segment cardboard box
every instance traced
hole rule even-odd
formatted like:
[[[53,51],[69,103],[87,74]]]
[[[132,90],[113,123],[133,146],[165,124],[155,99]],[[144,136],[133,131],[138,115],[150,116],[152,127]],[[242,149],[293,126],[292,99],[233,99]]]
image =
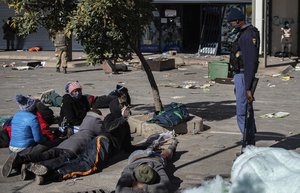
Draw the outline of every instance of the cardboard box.
[[[148,59],[146,60],[149,66],[152,71],[157,71],[170,70],[175,68],[175,59],[173,58],[157,58],[153,59]],[[143,67],[142,65],[142,69],[144,70]]]

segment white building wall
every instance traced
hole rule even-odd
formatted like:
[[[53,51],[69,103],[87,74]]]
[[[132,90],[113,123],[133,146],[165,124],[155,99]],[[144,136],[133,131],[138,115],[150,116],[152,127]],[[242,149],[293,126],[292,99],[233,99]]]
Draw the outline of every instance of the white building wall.
[[[29,35],[24,38],[17,38],[16,36],[15,43],[15,49],[24,49],[22,50],[28,49],[32,47],[38,46],[42,48],[42,50],[54,50],[54,46],[48,33],[46,29],[42,27],[40,27],[36,33],[33,33]],[[1,26],[0,33],[0,49],[6,49],[6,40],[3,40],[3,32],[2,27],[4,23],[3,21],[6,21],[8,17],[12,17],[14,16],[14,12],[13,10],[8,8],[7,4],[6,4],[1,1],[0,2],[0,28]],[[72,44],[72,49],[76,51],[77,50],[83,50],[83,47],[77,42],[73,39]]]
[[[254,22],[253,25],[259,30],[260,34],[261,43],[260,48],[260,55],[262,52],[264,43],[263,42],[264,23],[264,8],[264,0],[254,0],[254,7],[255,11],[254,16],[255,17],[253,21]]]

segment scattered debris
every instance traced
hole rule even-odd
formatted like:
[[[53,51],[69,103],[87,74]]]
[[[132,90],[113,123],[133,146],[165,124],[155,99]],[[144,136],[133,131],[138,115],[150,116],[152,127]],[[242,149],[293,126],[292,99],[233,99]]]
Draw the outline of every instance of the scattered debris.
[[[175,83],[161,84],[158,86],[168,87],[177,88],[194,89],[207,89],[207,88],[212,86],[213,85],[209,83],[205,84],[202,84],[202,85],[195,81],[184,81],[182,85],[176,84]]]
[[[271,85],[273,84],[269,83],[266,85],[271,88],[273,88],[277,85]]]
[[[283,118],[289,116],[290,113],[286,112],[279,112],[275,113],[269,113],[259,116],[262,118]]]
[[[292,78],[294,77],[289,76],[285,76],[281,78],[283,81],[287,81],[291,79]]]
[[[41,47],[40,47],[36,46],[38,47],[33,47],[28,49],[29,52],[36,52],[41,51]]]
[[[276,77],[281,76],[281,74],[273,74],[272,77]]]
[[[184,73],[184,75],[189,75],[198,74],[195,72],[187,72],[189,73]]]
[[[233,78],[216,78],[215,81],[216,83],[223,84],[234,84],[234,82]]]
[[[209,92],[211,90],[207,88],[206,88],[202,90],[205,92]]]
[[[178,67],[177,69],[181,71],[186,71],[188,69],[186,68],[182,68]]]
[[[166,78],[170,77],[170,74],[168,73],[166,74],[164,74],[163,77]]]
[[[11,62],[10,64],[4,64],[1,66],[5,68],[8,67],[14,67],[15,66],[15,62]]]
[[[170,98],[174,99],[179,99],[187,97],[185,96],[174,96]]]
[[[199,87],[202,89],[206,89],[212,85],[210,84],[205,84]]]
[[[18,67],[13,67],[12,70],[20,70],[18,71],[27,70],[32,70],[35,68],[28,66],[20,66]]]

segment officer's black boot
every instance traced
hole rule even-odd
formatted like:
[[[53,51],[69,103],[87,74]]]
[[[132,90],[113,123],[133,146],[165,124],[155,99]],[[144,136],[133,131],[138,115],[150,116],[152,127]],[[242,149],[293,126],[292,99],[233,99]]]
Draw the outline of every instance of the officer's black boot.
[[[64,74],[67,74],[67,68],[65,67],[63,67],[63,70]]]

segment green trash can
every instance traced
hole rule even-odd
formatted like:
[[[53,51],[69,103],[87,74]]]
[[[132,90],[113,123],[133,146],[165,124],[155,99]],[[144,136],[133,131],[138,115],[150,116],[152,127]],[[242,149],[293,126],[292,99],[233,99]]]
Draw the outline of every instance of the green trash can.
[[[208,76],[211,80],[215,80],[217,78],[228,78],[228,76],[229,64],[227,62],[223,61],[212,61],[208,63]]]

